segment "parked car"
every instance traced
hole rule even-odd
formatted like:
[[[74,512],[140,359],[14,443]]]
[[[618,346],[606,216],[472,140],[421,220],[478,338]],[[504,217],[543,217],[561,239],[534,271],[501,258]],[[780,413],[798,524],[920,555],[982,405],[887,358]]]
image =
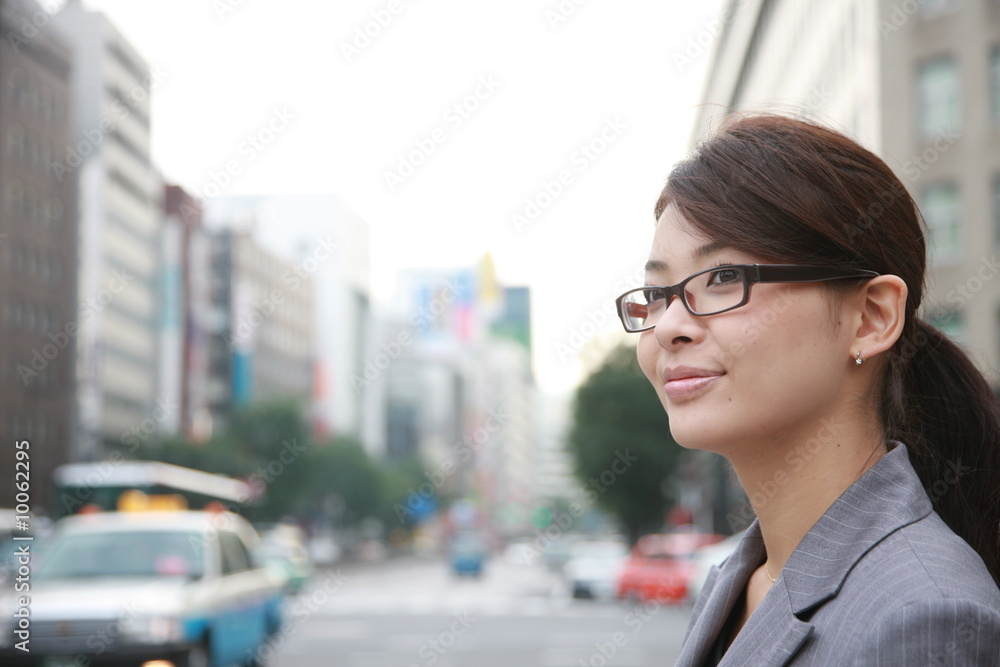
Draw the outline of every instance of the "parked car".
[[[622,570],[618,585],[617,596],[621,599],[678,603],[686,599],[695,568],[692,556],[697,548],[720,541],[722,535],[691,532],[645,535],[636,542]]]
[[[11,588],[0,593],[0,665],[67,665],[138,664],[159,659],[183,667],[220,667],[234,663],[250,663],[257,650],[281,624],[282,581],[252,558],[259,537],[249,523],[237,515],[224,512],[156,511],[152,512],[104,512],[68,517],[58,522],[38,558],[31,559],[30,604],[30,654],[17,649],[13,625],[20,602]]]
[[[554,540],[546,539],[538,540],[542,546],[542,551],[543,561],[545,565],[550,571],[558,573],[562,571],[564,566],[569,560],[572,547],[575,543],[584,538],[581,535],[564,533],[557,536]]]
[[[586,540],[575,543],[570,550],[569,559],[563,569],[564,577],[574,598],[611,599],[615,597],[620,573],[629,554],[628,545],[622,540],[605,539],[607,540]]]
[[[693,604],[700,594],[712,566],[720,564],[734,552],[745,531],[741,531],[731,536],[726,538],[719,542],[698,548],[691,558],[694,567],[691,575],[688,590],[688,601]]]
[[[487,553],[486,543],[482,536],[473,532],[464,532],[457,534],[451,539],[448,550],[451,569],[456,575],[463,576],[467,575],[477,577],[482,575]]]
[[[316,566],[328,566],[333,564],[341,559],[343,552],[343,548],[331,530],[322,530],[307,540],[307,549],[310,560]]]
[[[315,570],[306,545],[307,539],[305,532],[298,526],[286,523],[280,523],[261,528],[261,539],[258,552],[262,563],[274,569],[285,582],[284,588],[286,592],[293,595],[301,592]]]
[[[541,553],[536,544],[536,539],[528,537],[521,537],[511,540],[504,548],[502,554],[503,561],[509,564],[519,566],[531,565],[539,561]]]

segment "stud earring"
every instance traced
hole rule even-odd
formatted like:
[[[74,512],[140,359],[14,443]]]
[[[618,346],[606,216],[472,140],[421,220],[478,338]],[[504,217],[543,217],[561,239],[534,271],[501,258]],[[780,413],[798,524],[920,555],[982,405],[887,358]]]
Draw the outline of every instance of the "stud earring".
[[[856,353],[856,357],[855,361],[856,365],[860,365],[862,364],[864,360],[862,358],[860,350]]]

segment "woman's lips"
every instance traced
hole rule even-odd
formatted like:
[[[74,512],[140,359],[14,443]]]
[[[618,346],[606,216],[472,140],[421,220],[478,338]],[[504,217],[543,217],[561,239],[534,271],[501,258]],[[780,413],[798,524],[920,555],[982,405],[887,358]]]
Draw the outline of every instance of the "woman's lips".
[[[712,375],[710,376],[687,377],[675,379],[668,381],[664,384],[664,390],[667,397],[673,401],[678,401],[691,399],[703,392],[708,390],[722,375]]]

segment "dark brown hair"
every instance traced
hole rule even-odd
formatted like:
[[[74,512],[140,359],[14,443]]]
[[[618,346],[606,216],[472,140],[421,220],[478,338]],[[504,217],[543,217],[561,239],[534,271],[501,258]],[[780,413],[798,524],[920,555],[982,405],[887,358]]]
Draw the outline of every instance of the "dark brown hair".
[[[996,581],[1000,581],[1000,404],[981,372],[955,343],[915,315],[922,298],[926,257],[925,232],[915,204],[905,187],[879,157],[836,131],[805,121],[777,115],[732,116],[715,135],[701,143],[692,156],[674,167],[656,205],[656,219],[671,204],[706,237],[726,243],[770,262],[843,266],[899,276],[908,286],[904,328],[899,340],[885,356],[881,380],[876,390],[885,437],[906,443],[912,463],[941,518],[979,553]]]

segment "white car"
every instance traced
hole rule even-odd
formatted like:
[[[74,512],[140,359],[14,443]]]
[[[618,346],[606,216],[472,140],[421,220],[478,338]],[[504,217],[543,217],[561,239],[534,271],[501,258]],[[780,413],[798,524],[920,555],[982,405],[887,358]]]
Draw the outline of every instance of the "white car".
[[[614,599],[620,572],[629,554],[628,544],[622,540],[585,540],[577,542],[571,547],[568,560],[563,569],[563,574],[574,598],[603,599]]]
[[[690,580],[687,601],[693,604],[700,594],[712,566],[720,564],[733,553],[743,536],[745,531],[741,531],[719,542],[697,549],[691,557],[695,565],[695,571]]]
[[[29,590],[17,592],[10,586],[0,593],[0,664],[62,667],[71,665],[136,664],[156,660],[179,667],[209,667],[257,662],[258,650],[281,623],[282,580],[271,571],[258,565],[252,556],[259,537],[249,523],[238,515],[225,512],[151,511],[96,513],[69,517],[57,523],[51,536],[42,545],[43,551],[30,559]],[[24,597],[30,598],[25,626]]]

